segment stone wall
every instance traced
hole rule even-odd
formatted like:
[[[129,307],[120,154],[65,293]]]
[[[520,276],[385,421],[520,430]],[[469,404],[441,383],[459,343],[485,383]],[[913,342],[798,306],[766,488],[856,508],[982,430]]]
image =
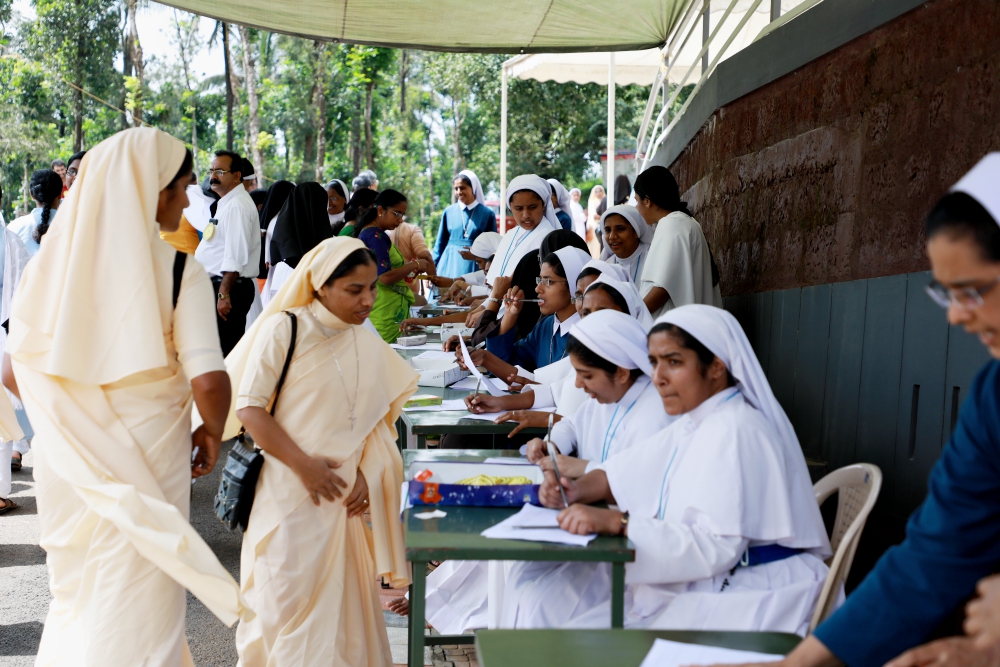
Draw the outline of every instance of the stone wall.
[[[935,200],[988,150],[1000,150],[1000,3],[995,0],[933,0],[715,111],[670,168],[710,240],[721,271],[724,296],[915,272],[927,269],[920,222]]]

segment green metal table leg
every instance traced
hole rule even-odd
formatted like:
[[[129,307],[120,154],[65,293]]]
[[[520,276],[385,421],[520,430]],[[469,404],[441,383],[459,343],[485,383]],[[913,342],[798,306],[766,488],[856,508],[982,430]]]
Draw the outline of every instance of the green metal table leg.
[[[410,587],[409,632],[409,650],[408,667],[423,667],[424,661],[425,631],[425,582],[427,563],[423,561],[412,562],[412,582]]]
[[[611,628],[623,628],[624,612],[625,570],[625,564],[620,562],[614,562],[612,566],[611,607]]]

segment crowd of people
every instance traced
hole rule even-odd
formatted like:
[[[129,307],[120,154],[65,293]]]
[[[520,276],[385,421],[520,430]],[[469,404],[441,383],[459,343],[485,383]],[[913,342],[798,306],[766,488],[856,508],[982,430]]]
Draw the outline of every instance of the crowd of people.
[[[407,217],[407,198],[366,171],[345,181],[260,184],[248,159],[218,150],[201,182],[182,143],[155,129],[129,129],[30,178],[35,210],[2,227],[0,309],[4,393],[0,399],[0,513],[13,511],[9,477],[33,438],[41,532],[53,595],[36,664],[192,665],[184,631],[185,588],[228,625],[240,621],[235,640],[242,665],[391,665],[377,581],[401,588],[410,581],[399,509],[403,473],[394,424],[417,387],[417,373],[388,345],[417,323],[462,322],[473,331],[471,360],[508,384],[509,394],[470,394],[467,409],[519,424],[509,436],[545,474],[538,496],[568,533],[628,536],[637,554],[626,570],[626,628],[807,632],[827,571],[830,545],[797,436],[737,321],[722,308],[719,274],[707,239],[666,167],[617,178],[610,203],[595,187],[585,210],[580,191],[530,173],[514,177],[502,198],[516,225],[502,234],[473,171],[458,173],[432,249]],[[1000,366],[993,360],[979,374],[904,542],[888,551],[856,591],[783,662],[790,667],[838,665],[1000,665],[1000,583],[990,576],[1000,561]],[[427,620],[444,634],[488,627],[530,628],[609,627],[611,567],[593,563],[494,563],[447,561],[428,576]],[[1000,188],[1000,153],[985,157],[930,213],[923,225],[934,276],[930,295],[1000,359]],[[191,480],[214,469],[224,441],[247,434],[265,455],[243,539],[239,584],[233,580],[188,521]],[[462,314],[415,320],[410,310],[431,292],[470,306]],[[544,424],[552,416],[556,463],[523,429]],[[982,595],[967,606],[965,633],[935,640],[975,593]],[[477,447],[473,435],[442,439],[441,447]],[[457,337],[443,343],[465,365]],[[402,598],[391,609],[408,613]]]

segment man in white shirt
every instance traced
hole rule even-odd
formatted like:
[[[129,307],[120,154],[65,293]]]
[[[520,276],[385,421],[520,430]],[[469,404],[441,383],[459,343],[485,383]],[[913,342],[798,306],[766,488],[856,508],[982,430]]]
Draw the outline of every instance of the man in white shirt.
[[[211,189],[220,196],[215,218],[205,230],[195,256],[209,274],[217,293],[217,312],[219,333],[223,354],[227,355],[239,341],[246,329],[246,319],[256,293],[255,279],[258,273],[261,247],[258,213],[255,204],[242,184],[243,159],[236,153],[222,150],[216,152],[209,171]]]

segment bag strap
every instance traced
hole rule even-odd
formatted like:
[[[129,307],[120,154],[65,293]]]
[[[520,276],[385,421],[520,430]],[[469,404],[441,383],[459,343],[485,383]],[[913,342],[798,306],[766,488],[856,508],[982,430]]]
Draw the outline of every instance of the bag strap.
[[[278,382],[276,386],[274,398],[271,405],[270,414],[274,415],[279,395],[284,384],[296,345],[297,331],[297,316],[293,313],[288,311],[284,311],[291,321],[291,338],[288,351],[286,357]],[[245,427],[241,425],[237,438],[241,442],[245,442]],[[259,448],[254,449],[259,451]]]
[[[186,262],[187,253],[176,252],[173,267],[173,276],[172,299],[173,308],[176,309],[180,293],[183,274]]]
[[[291,338],[288,351],[275,391],[275,396],[269,413],[273,416],[275,411],[277,402],[289,368],[296,345],[297,329],[297,318],[295,314],[289,311],[285,311],[291,321]]]

